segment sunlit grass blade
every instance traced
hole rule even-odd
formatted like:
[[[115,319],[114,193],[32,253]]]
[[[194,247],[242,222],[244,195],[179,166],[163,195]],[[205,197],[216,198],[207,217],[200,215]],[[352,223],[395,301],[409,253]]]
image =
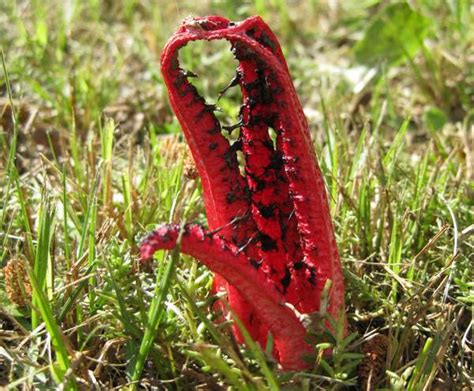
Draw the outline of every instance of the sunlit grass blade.
[[[407,132],[410,119],[405,119],[398,131],[388,151],[383,159],[383,163],[386,168],[388,176],[387,184],[390,185],[398,158],[403,147],[405,136]]]
[[[108,261],[106,261],[106,265],[115,293],[120,313],[120,320],[122,323],[127,334],[134,336],[136,338],[142,337],[142,332],[133,320],[131,315],[127,309],[126,301],[121,292],[121,290],[115,279],[113,272],[110,265]]]
[[[146,324],[144,334],[138,351],[135,360],[131,375],[131,380],[132,384],[131,389],[133,390],[137,389],[137,382],[139,381],[145,362],[153,343],[165,309],[165,299],[171,284],[177,263],[179,259],[179,244],[172,252],[169,262],[160,262],[159,272],[157,274],[156,286],[153,299],[152,299],[148,315],[148,323]],[[177,243],[181,242],[179,237]]]
[[[393,271],[395,275],[399,274],[401,269],[402,251],[402,244],[403,246],[402,236],[401,225],[397,218],[395,219],[392,228],[390,240],[390,244],[388,258],[388,267]],[[392,290],[391,297],[394,302],[397,300],[398,284],[397,280],[394,277],[392,280]]]
[[[72,355],[72,351],[68,347],[68,343],[58,324],[56,323],[53,312],[50,306],[49,301],[36,277],[34,272],[28,268],[28,275],[33,291],[34,299],[35,297],[34,303],[42,320],[44,321],[56,355],[56,362],[51,364],[51,371],[55,381],[58,384],[62,383],[65,375],[71,366],[70,356]],[[74,390],[76,387],[74,379],[69,379],[66,384],[66,389]]]
[[[122,188],[124,200],[125,228],[126,228],[127,238],[130,244],[134,243],[133,242],[133,221],[132,188],[131,179],[127,172],[122,175]]]
[[[35,250],[35,257],[33,271],[35,279],[38,289],[33,291],[32,298],[32,304],[33,308],[31,316],[32,322],[32,327],[35,328],[39,325],[39,318],[40,314],[34,309],[40,305],[39,304],[40,297],[38,295],[39,291],[49,299],[52,293],[51,281],[48,285],[47,276],[52,273],[52,269],[50,253],[51,242],[54,222],[54,212],[51,207],[49,198],[43,195],[43,202],[38,214],[38,227],[37,244]]]
[[[102,164],[102,204],[106,207],[112,207],[112,166],[113,148],[115,124],[114,124],[113,120],[108,120],[100,129],[101,152]]]

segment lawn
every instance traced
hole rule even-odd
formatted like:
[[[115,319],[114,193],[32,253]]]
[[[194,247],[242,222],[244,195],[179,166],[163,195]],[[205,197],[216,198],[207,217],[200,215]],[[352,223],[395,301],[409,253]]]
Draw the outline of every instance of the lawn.
[[[468,390],[474,387],[472,372],[474,284],[473,280],[474,178],[474,5],[468,0],[359,1],[207,0],[197,5],[190,1],[2,0],[0,10],[0,389],[115,389],[350,390]],[[213,273],[196,260],[177,252],[157,252],[152,263],[140,263],[140,242],[161,222],[196,222],[207,225],[199,176],[170,103],[160,70],[160,53],[165,43],[185,17],[213,14],[237,21],[260,14],[279,39],[310,128],[327,190],[345,280],[348,335],[343,335],[341,323],[319,333],[311,370],[285,373],[271,356],[272,346],[237,345],[230,332],[231,318],[219,323],[211,306],[218,299],[212,290]],[[218,119],[224,124],[236,123],[242,95],[236,87],[217,100],[219,93],[234,77],[237,63],[227,42],[190,43],[179,53],[182,66],[199,76],[191,80],[206,102],[218,105]]]

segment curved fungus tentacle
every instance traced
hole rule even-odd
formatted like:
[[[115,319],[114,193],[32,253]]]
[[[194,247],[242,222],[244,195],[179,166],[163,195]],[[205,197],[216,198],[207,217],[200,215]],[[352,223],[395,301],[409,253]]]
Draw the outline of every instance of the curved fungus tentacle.
[[[305,341],[306,331],[293,311],[285,306],[285,297],[270,285],[263,274],[256,269],[250,266],[248,257],[233,245],[218,235],[207,232],[201,227],[197,225],[186,225],[180,244],[181,251],[194,257],[224,278],[230,284],[235,287],[244,299],[258,308],[261,319],[265,321],[274,336],[275,344],[282,366],[289,369],[298,369],[307,365],[303,360],[303,354],[311,355],[311,349]],[[176,245],[180,228],[175,225],[164,225],[152,233],[144,242],[141,249],[143,259],[147,259],[158,249],[173,249]]]
[[[337,319],[344,310],[344,285],[323,178],[318,165],[307,122],[297,96],[277,38],[260,17],[251,17],[238,24],[217,16],[187,19],[167,43],[162,54],[162,70],[172,106],[181,125],[193,156],[202,182],[209,232],[196,225],[186,226],[181,245],[182,251],[196,258],[216,273],[215,289],[225,289],[228,293],[229,304],[243,322],[254,339],[264,346],[270,331],[275,341],[274,354],[284,369],[301,369],[309,367],[303,357],[312,351],[306,339],[306,331],[287,303],[303,314],[317,312],[320,307],[321,296],[327,280],[332,281],[328,302],[328,312]],[[191,40],[228,40],[239,65],[235,78],[226,88],[239,84],[243,98],[239,124],[231,128],[240,127],[240,141],[231,145],[221,133],[221,126],[214,113],[215,107],[206,103],[188,79],[192,74],[180,68],[177,52]],[[157,249],[172,249],[176,244],[178,226],[162,226],[148,237],[142,245],[142,259],[149,259]],[[240,173],[236,150],[241,150],[245,158],[244,176]],[[243,342],[238,330],[234,329],[237,340]]]

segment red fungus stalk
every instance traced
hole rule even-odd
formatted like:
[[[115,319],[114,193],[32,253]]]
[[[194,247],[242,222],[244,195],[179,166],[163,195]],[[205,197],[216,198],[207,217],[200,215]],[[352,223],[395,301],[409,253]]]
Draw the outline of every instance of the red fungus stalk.
[[[186,226],[181,244],[181,251],[196,258],[216,273],[215,288],[227,290],[229,303],[256,341],[265,346],[268,333],[272,333],[275,343],[274,354],[284,369],[294,370],[308,368],[308,363],[303,357],[313,352],[306,338],[306,330],[288,303],[302,314],[318,312],[322,293],[327,280],[332,280],[327,311],[336,319],[344,309],[344,286],[323,179],[316,158],[307,123],[290,77],[287,65],[276,37],[260,17],[253,17],[237,24],[221,17],[211,16],[203,18],[187,19],[165,46],[162,56],[162,69],[172,105],[185,134],[202,181],[209,231],[195,225]],[[243,97],[239,140],[231,145],[221,133],[221,126],[214,114],[214,106],[208,105],[188,80],[188,73],[179,67],[178,51],[190,41],[225,39],[231,43],[233,52],[239,64],[233,84],[241,87]],[[142,259],[149,259],[156,250],[174,248],[180,228],[172,225],[163,225],[149,236],[142,245]],[[245,173],[240,173],[237,158],[238,149],[245,155]],[[234,329],[237,340],[243,341],[238,331]],[[271,140],[270,129],[276,134],[276,140]]]

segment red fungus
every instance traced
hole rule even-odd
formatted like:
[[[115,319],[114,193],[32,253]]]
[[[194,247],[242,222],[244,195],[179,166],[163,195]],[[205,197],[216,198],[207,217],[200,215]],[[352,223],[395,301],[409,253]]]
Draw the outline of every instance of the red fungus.
[[[256,341],[265,346],[268,332],[272,333],[275,343],[274,354],[284,369],[303,369],[309,366],[303,357],[312,351],[306,339],[306,331],[297,316],[286,304],[291,304],[299,313],[306,314],[318,311],[323,290],[327,280],[331,280],[328,311],[336,319],[344,309],[344,286],[323,179],[318,165],[307,124],[279,44],[273,33],[260,17],[252,17],[240,23],[231,22],[221,17],[187,19],[165,46],[162,56],[162,69],[172,105],[185,134],[202,181],[209,231],[195,225],[186,226],[180,250],[195,257],[216,273],[215,288],[227,290],[229,303]],[[208,105],[187,78],[188,73],[179,67],[178,51],[190,41],[227,39],[239,64],[233,85],[240,84],[243,98],[239,140],[231,145],[221,133],[221,126],[214,114],[214,106]],[[171,225],[163,225],[146,239],[142,246],[142,259],[149,259],[157,249],[172,249],[176,244],[179,227]],[[238,149],[245,155],[245,176],[240,175],[237,159]],[[270,127],[276,133],[275,143],[270,136]],[[234,328],[237,339],[242,342],[239,332]]]

